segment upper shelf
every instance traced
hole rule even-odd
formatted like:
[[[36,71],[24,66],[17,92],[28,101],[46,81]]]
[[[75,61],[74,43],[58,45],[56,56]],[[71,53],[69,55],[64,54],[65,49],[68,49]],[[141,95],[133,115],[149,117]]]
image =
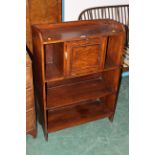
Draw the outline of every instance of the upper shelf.
[[[124,26],[115,21],[111,20],[107,19],[109,20],[103,20],[85,21],[79,21],[67,22],[55,24],[49,24],[35,25],[34,24],[33,29],[36,28],[42,35],[42,40],[44,44],[46,44],[56,42],[61,42],[71,40],[76,40],[90,38],[97,37],[95,36],[115,35],[118,33],[124,32]]]

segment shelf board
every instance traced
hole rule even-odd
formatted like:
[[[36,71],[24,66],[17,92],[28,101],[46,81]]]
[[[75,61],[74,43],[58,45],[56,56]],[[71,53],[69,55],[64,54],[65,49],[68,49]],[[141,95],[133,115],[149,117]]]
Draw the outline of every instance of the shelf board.
[[[57,66],[51,63],[47,64],[46,65],[46,81],[52,81],[64,79],[63,72],[64,71],[61,71],[56,67]]]
[[[99,78],[95,79],[84,81],[68,84],[62,85],[55,87],[51,88],[53,87],[47,89],[47,109],[56,108],[64,106],[69,105],[91,99],[95,99],[101,97],[105,97],[103,96],[113,93],[106,88],[106,84],[103,79]]]
[[[80,103],[79,104],[79,105],[70,106],[66,108],[61,108],[57,110],[52,111],[48,111],[48,132],[52,132],[77,125],[88,122],[106,117],[108,117],[113,113],[103,101],[99,100],[90,100],[92,101],[88,101]]]
[[[63,76],[63,71],[61,71],[53,64],[49,64],[51,63],[47,64],[46,65],[46,79],[45,81],[47,82],[51,82],[65,79],[64,74]],[[119,66],[109,62],[106,62],[104,68],[104,70],[103,71],[99,71],[101,72],[105,71],[114,70],[118,68],[119,68]]]

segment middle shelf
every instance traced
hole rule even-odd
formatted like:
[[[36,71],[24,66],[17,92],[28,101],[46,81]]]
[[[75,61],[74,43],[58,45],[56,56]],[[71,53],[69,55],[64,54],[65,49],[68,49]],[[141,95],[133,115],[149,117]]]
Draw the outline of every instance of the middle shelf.
[[[60,85],[56,85],[55,87],[47,87],[47,109],[56,108],[73,104],[79,102],[92,99],[97,98],[103,97],[109,94],[113,93],[109,86],[101,76],[97,77],[99,78],[92,79],[88,79],[83,81],[77,82],[73,82]]]

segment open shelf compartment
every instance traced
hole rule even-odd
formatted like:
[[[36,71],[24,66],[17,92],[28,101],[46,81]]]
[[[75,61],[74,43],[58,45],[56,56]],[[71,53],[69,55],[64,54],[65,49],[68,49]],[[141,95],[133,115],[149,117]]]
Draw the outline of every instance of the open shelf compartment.
[[[64,48],[64,43],[62,42],[60,43],[56,43],[44,45],[46,46],[44,47],[46,52],[45,53],[45,77],[46,81],[60,79],[62,79],[64,75],[64,68],[63,64],[64,60],[64,52],[63,54]]]
[[[47,109],[51,109],[58,108],[64,106],[75,104],[77,102],[81,102],[92,99],[103,97],[107,95],[117,91],[117,83],[119,79],[115,77],[119,77],[120,71],[119,69],[115,69],[117,70],[112,70],[101,73],[96,76],[95,75],[93,79],[92,76],[94,75],[84,77],[80,77],[80,81],[79,83],[79,78],[75,78],[74,80],[69,80],[63,81],[63,83],[58,82],[54,84],[50,85],[50,82],[48,85],[46,91],[47,89]]]
[[[71,83],[55,87],[49,88],[47,90],[47,109],[56,108],[64,106],[73,104],[77,102],[81,102],[89,99],[93,99],[97,97],[101,97],[111,93],[111,92],[107,90],[106,85],[103,80],[98,78],[98,79],[89,80],[75,83]]]
[[[63,129],[67,127],[69,127],[77,125],[88,122],[106,117],[110,117],[113,113],[112,109],[110,108],[109,103],[103,102],[107,99],[105,98],[97,98],[99,99],[93,100],[85,101],[72,106],[61,108],[54,110],[48,110],[47,115],[48,115],[47,119],[48,117],[48,132],[51,132]]]

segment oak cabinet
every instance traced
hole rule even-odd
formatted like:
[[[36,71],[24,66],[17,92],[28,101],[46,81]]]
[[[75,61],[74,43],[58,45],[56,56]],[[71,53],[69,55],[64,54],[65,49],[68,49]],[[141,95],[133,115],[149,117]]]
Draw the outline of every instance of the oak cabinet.
[[[116,101],[120,77],[120,71],[125,35],[125,30],[123,25],[111,20],[97,20],[95,21],[82,21],[68,22],[56,24],[50,24],[34,25],[33,28],[34,63],[35,71],[36,90],[38,103],[37,104],[37,110],[40,122],[42,125],[45,135],[46,141],[48,138],[48,133],[83,123],[107,117],[111,120],[113,120],[116,106]]]

